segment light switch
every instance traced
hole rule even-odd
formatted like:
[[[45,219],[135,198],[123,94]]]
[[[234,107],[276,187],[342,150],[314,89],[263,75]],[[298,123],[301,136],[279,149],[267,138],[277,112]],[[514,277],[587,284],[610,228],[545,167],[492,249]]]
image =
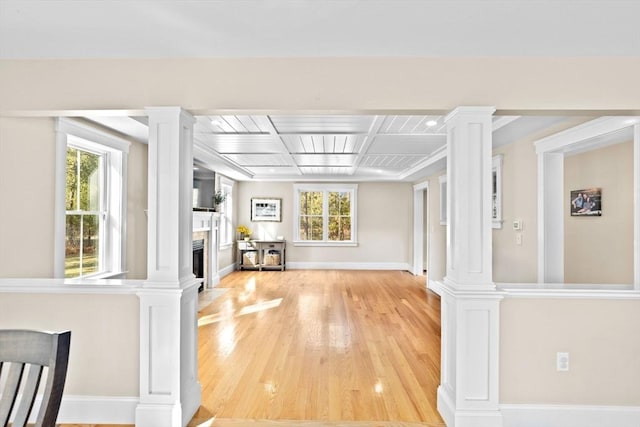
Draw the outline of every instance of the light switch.
[[[567,352],[558,352],[557,355],[557,371],[569,371],[569,353]]]

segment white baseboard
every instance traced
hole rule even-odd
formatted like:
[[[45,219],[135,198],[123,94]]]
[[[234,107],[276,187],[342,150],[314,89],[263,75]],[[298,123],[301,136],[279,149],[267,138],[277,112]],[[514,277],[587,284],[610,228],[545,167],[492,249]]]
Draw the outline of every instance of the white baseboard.
[[[219,273],[219,278],[222,278],[232,273],[236,269],[236,265],[237,264],[233,263],[219,270],[218,275]]]
[[[307,269],[330,270],[334,269],[339,270],[392,270],[409,271],[410,267],[408,263],[384,263],[350,262],[286,262],[286,269]]]
[[[503,416],[504,427],[601,427],[605,426],[618,427],[640,427],[640,406],[607,406],[585,405],[548,405],[526,404],[503,404],[499,406]]]
[[[63,397],[57,421],[58,424],[134,424],[136,408],[139,402],[139,397],[85,396],[64,395]]]
[[[442,296],[442,290],[441,285],[439,281],[428,280],[427,287],[427,288],[435,293],[439,296]]]

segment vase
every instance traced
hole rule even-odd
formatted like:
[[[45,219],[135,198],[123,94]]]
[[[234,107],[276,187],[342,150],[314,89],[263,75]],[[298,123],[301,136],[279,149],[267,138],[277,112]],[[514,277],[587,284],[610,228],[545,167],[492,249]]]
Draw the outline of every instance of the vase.
[[[245,236],[244,239],[245,241],[249,241],[250,239],[250,237],[249,236]]]

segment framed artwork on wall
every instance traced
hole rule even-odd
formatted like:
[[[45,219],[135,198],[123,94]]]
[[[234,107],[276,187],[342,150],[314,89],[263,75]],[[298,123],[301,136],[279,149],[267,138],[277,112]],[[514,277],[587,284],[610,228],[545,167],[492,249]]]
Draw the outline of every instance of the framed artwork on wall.
[[[281,222],[281,199],[277,198],[251,198],[251,221],[254,222],[266,221]]]
[[[574,190],[570,191],[570,208],[571,216],[602,216],[602,203],[601,188],[590,188],[588,189]]]

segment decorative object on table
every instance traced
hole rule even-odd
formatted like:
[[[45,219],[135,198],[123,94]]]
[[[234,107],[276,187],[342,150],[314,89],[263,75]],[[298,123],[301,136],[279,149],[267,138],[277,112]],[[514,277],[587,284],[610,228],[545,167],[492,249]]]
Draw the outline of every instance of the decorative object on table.
[[[218,208],[226,199],[227,195],[221,191],[220,190],[216,192],[212,198],[213,209],[215,212],[219,212]]]
[[[570,192],[570,208],[571,216],[602,216],[602,205],[601,188],[588,188],[590,189],[574,190]]]
[[[247,227],[243,225],[239,225],[236,229],[239,234],[240,232],[240,237],[245,240],[247,241],[250,240],[251,230]]]
[[[251,198],[251,221],[266,221],[281,222],[281,199],[277,198]]]

